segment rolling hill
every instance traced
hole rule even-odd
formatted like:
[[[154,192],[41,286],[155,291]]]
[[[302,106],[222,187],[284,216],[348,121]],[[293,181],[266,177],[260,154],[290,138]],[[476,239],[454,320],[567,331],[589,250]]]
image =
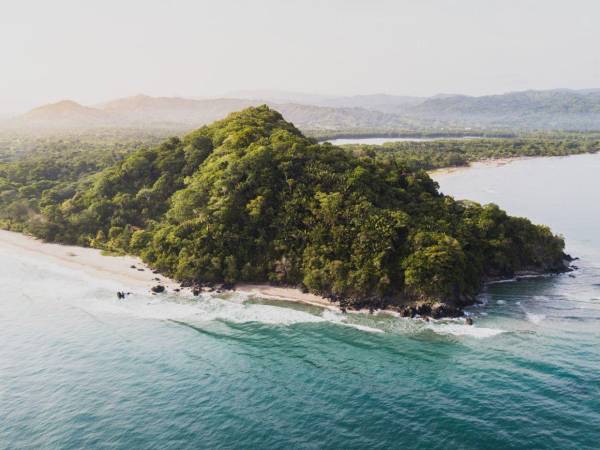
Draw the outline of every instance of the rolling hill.
[[[83,106],[73,101],[65,101],[39,107],[7,123],[12,126],[55,128],[84,128],[107,127],[158,128],[165,127],[177,130],[188,130],[223,118],[232,112],[252,106],[257,106],[266,102],[258,100],[223,98],[211,99],[191,99],[175,97],[154,97],[139,95],[132,97],[117,99],[92,107]],[[341,129],[395,127],[402,123],[401,118],[394,115],[362,108],[341,108],[291,103],[268,103],[283,113],[285,117],[303,129],[337,130]]]
[[[460,95],[440,95],[428,98],[395,96],[382,94],[341,97],[332,97],[263,91],[239,93],[246,98],[193,99],[177,97],[153,97],[141,95],[113,100],[93,107],[85,106],[69,100],[42,106],[12,120],[3,122],[5,126],[21,127],[74,128],[114,127],[145,128],[163,128],[185,131],[223,118],[233,111],[262,104],[275,108],[303,130],[391,132],[433,130],[459,130],[467,128],[477,130],[570,130],[581,131],[600,130],[600,91],[593,89],[578,91],[560,89],[544,91],[527,91],[476,97]]]
[[[69,127],[73,126],[82,127],[112,125],[114,118],[108,113],[98,109],[85,106],[70,100],[65,100],[41,106],[34,109],[16,119],[18,123],[35,126],[50,127]]]
[[[459,95],[428,99],[424,102],[411,108],[408,114],[423,121],[440,121],[459,126],[465,126],[478,128],[546,129],[600,130],[600,92],[593,90],[583,91],[561,90],[550,90],[548,91],[527,91],[477,97]]]

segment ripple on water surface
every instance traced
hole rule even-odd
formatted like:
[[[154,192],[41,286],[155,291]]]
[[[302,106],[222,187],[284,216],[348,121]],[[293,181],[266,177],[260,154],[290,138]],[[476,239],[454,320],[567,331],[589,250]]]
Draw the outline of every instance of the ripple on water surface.
[[[554,163],[475,170],[440,182],[444,192],[461,191],[481,202],[491,199],[510,211],[549,225],[566,236],[570,252],[581,257],[575,277],[561,276],[489,285],[482,295],[483,305],[468,309],[476,323],[472,328],[457,320],[424,322],[377,314],[342,314],[308,306],[247,299],[243,296],[187,298],[137,295],[119,302],[113,294],[119,286],[12,252],[0,252],[0,448],[295,448],[597,448],[600,434],[600,356],[600,243],[591,222],[598,223],[600,211],[590,210],[600,186],[589,186],[593,162],[584,158],[557,168]],[[566,210],[556,211],[536,189],[523,189],[532,184],[545,186],[555,202],[563,199]],[[575,191],[566,192],[571,180]]]

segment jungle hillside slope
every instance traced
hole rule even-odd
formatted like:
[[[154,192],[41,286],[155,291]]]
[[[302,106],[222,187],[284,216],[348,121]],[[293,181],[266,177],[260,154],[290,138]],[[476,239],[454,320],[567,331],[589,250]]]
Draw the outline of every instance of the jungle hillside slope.
[[[307,138],[277,112],[265,106],[244,110],[180,138],[171,138],[155,148],[137,150],[99,172],[80,180],[66,192],[43,196],[38,202],[29,202],[20,218],[3,217],[3,226],[33,234],[48,241],[74,244],[139,255],[151,266],[176,279],[192,283],[213,282],[265,282],[298,287],[328,297],[346,307],[396,307],[410,316],[416,312],[436,316],[458,314],[463,306],[470,304],[486,279],[510,277],[524,271],[532,273],[559,272],[566,270],[563,239],[524,218],[510,217],[496,206],[457,201],[440,193],[437,184],[423,171],[413,171],[392,158],[357,156],[342,149]]]

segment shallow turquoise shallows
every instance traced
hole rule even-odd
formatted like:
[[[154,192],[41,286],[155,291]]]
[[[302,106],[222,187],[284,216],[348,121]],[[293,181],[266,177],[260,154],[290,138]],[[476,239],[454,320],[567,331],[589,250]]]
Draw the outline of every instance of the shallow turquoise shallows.
[[[265,449],[270,448],[490,448],[593,449],[600,445],[600,155],[518,161],[502,167],[478,167],[437,177],[443,191],[456,197],[495,202],[510,212],[547,224],[566,237],[569,252],[580,257],[575,278],[566,275],[490,285],[482,295],[485,305],[470,309],[476,323],[472,328],[457,321],[430,323],[380,316],[342,315],[309,307],[257,301],[247,302],[238,294],[225,299],[207,297],[193,300],[137,296],[121,302],[115,297],[116,285],[28,255],[0,250],[0,448],[141,448],[164,449],[213,448]]]

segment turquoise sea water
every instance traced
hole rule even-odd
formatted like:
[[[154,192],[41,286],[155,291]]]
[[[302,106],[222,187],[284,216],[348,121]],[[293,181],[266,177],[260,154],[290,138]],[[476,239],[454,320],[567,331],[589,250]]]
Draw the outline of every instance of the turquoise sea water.
[[[569,252],[581,258],[574,279],[567,275],[491,285],[481,296],[486,305],[469,310],[476,322],[473,328],[456,321],[427,324],[413,320],[363,315],[344,316],[316,308],[257,301],[245,302],[243,297],[190,299],[136,295],[124,302],[116,299],[115,290],[121,286],[26,255],[0,248],[0,448],[145,448],[168,449],[193,448],[468,448],[510,448],[593,449],[600,444],[600,258],[599,155],[519,161],[503,167],[475,168],[437,177],[444,192],[463,198],[495,202],[511,212],[547,224],[566,236]]]

